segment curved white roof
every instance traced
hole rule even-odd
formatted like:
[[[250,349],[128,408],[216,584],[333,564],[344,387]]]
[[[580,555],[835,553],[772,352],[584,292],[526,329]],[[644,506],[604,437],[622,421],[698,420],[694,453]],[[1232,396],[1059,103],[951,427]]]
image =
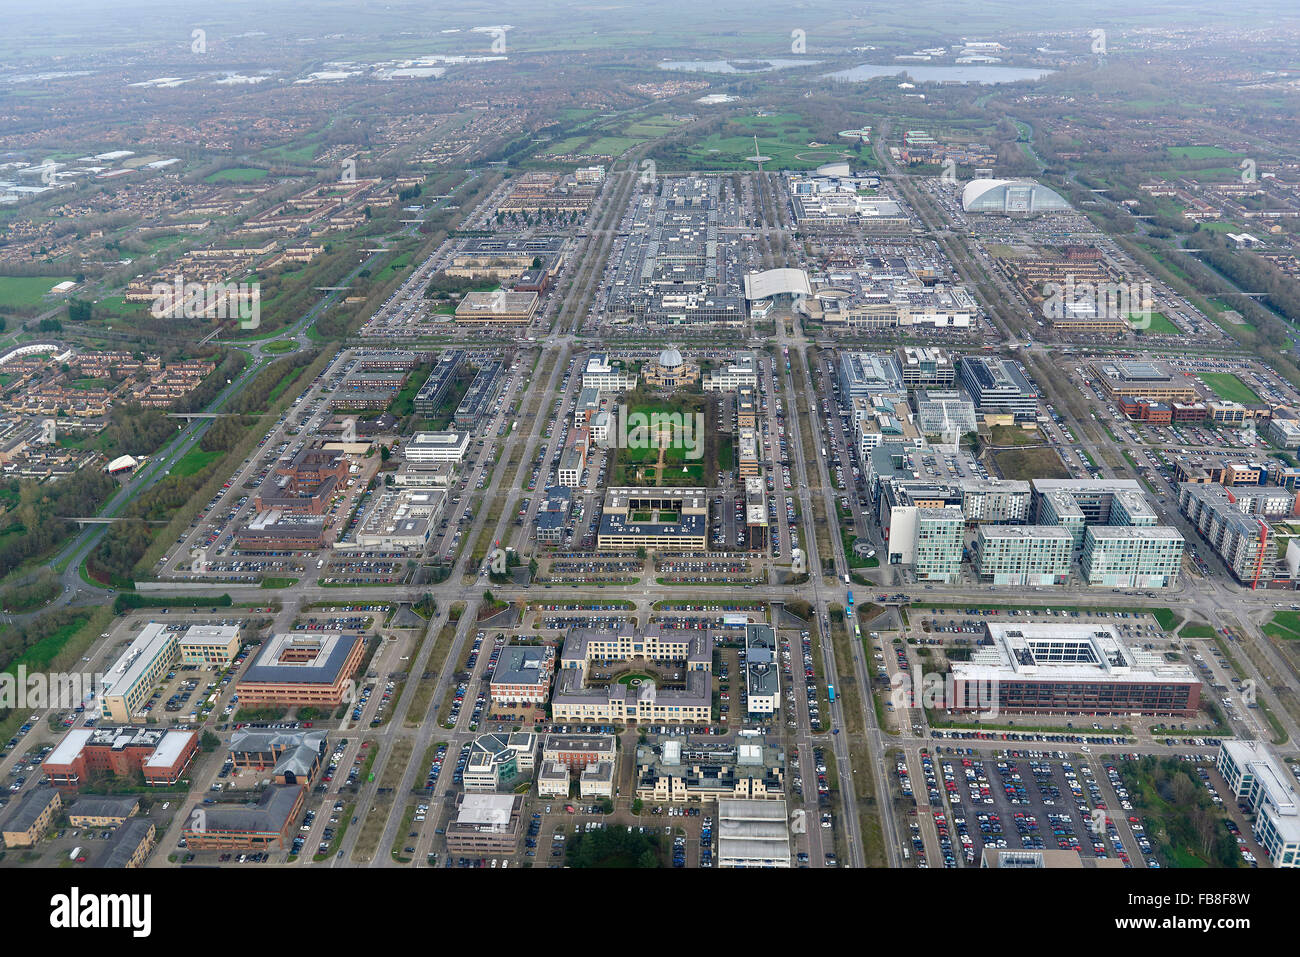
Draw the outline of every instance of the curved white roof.
[[[670,369],[674,369],[680,367],[683,363],[683,358],[680,352],[674,347],[671,346],[661,351],[658,357],[658,363],[661,368]]]
[[[1047,210],[1064,210],[1072,208],[1059,193],[1033,180],[975,179],[965,185],[961,201],[965,211],[995,211],[994,207],[983,201],[987,194],[1001,192],[1001,198],[992,197],[992,201],[1003,205],[1006,212],[1021,212],[1032,213]],[[1013,198],[1007,191],[1014,186],[1019,200],[1014,206],[1008,202]],[[1024,199],[1027,191],[1027,205]]]
[[[754,273],[746,273],[744,281],[746,299],[753,301],[783,294],[798,296],[809,296],[812,292],[807,273],[803,269],[791,268],[780,268]]]
[[[965,209],[976,198],[989,190],[1005,185],[1012,181],[1003,179],[978,179],[968,182],[964,188],[962,198],[962,204]]]

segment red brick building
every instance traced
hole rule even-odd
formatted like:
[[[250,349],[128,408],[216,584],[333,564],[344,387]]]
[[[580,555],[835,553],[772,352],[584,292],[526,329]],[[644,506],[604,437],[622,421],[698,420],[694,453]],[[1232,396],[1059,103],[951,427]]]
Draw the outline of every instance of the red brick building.
[[[43,761],[42,770],[52,785],[64,791],[77,791],[91,776],[109,773],[126,779],[142,772],[146,786],[170,786],[180,780],[198,747],[198,735],[192,731],[122,728],[82,729],[72,730]]]

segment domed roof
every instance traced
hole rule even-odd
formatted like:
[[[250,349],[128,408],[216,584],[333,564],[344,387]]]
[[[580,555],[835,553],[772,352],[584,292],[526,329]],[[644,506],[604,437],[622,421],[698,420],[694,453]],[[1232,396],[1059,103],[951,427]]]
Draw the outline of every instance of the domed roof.
[[[683,358],[679,351],[674,347],[670,346],[659,353],[658,363],[661,368],[668,369],[672,369],[680,367],[683,363]]]

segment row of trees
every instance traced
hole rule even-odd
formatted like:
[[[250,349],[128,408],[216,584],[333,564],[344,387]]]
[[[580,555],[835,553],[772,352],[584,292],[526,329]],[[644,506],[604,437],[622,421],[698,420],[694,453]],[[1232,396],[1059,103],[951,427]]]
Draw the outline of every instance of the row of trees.
[[[61,546],[76,529],[76,524],[66,521],[65,517],[95,515],[117,487],[115,481],[97,468],[79,471],[58,482],[45,484],[26,479],[15,479],[0,486],[4,498],[13,504],[0,522],[0,578],[8,574],[27,561],[36,559]]]

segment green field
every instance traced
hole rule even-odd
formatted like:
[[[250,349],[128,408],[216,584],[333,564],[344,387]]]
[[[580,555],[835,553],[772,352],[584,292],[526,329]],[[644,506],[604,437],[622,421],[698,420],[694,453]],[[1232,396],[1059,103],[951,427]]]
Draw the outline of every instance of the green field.
[[[1278,611],[1271,621],[1264,628],[1265,633],[1272,637],[1284,640],[1300,640],[1300,612],[1284,611]]]
[[[1200,378],[1218,395],[1225,400],[1244,404],[1261,402],[1260,397],[1243,382],[1239,377],[1232,373],[1201,373]]]
[[[1179,158],[1202,159],[1239,157],[1241,155],[1219,147],[1209,146],[1186,146],[1174,147],[1166,147],[1166,152],[1172,157]]]
[[[223,453],[219,451],[206,452],[196,448],[189,452],[175,463],[171,470],[178,476],[187,476],[195,474],[221,457]]]
[[[585,152],[582,148],[589,140],[589,136],[572,136],[550,145],[543,155],[563,155],[567,154]]]
[[[14,277],[0,276],[0,309],[31,308],[42,304],[43,297],[51,291],[52,287],[61,282],[73,280],[71,276]]]
[[[1153,312],[1150,317],[1150,323],[1148,328],[1137,328],[1138,333],[1146,333],[1170,335],[1179,335],[1182,331],[1161,312]],[[1131,315],[1125,318],[1132,324],[1139,321],[1140,317]]]
[[[768,116],[747,116],[728,121],[723,129],[692,145],[685,152],[685,159],[698,169],[752,169],[756,165],[747,159],[754,152],[754,137],[757,136],[760,154],[771,158],[769,164],[771,168],[792,169],[813,168],[846,153],[840,141],[828,141],[826,146],[812,147],[808,145],[816,139],[813,131],[798,114],[785,113]]]
[[[309,143],[304,145],[293,148],[287,145],[266,150],[264,156],[278,161],[299,164],[306,164],[311,162],[318,150],[315,144]]]
[[[1048,447],[1000,449],[992,453],[1004,478],[1011,480],[1028,480],[1034,478],[1069,478],[1070,474],[1055,451]]]
[[[593,142],[588,151],[594,154],[603,154],[616,157],[630,149],[645,142],[648,138],[641,138],[613,136],[603,136]]]
[[[263,169],[243,167],[237,167],[216,172],[204,178],[204,182],[212,184],[234,182],[250,182],[265,179],[268,175],[268,171]]]

